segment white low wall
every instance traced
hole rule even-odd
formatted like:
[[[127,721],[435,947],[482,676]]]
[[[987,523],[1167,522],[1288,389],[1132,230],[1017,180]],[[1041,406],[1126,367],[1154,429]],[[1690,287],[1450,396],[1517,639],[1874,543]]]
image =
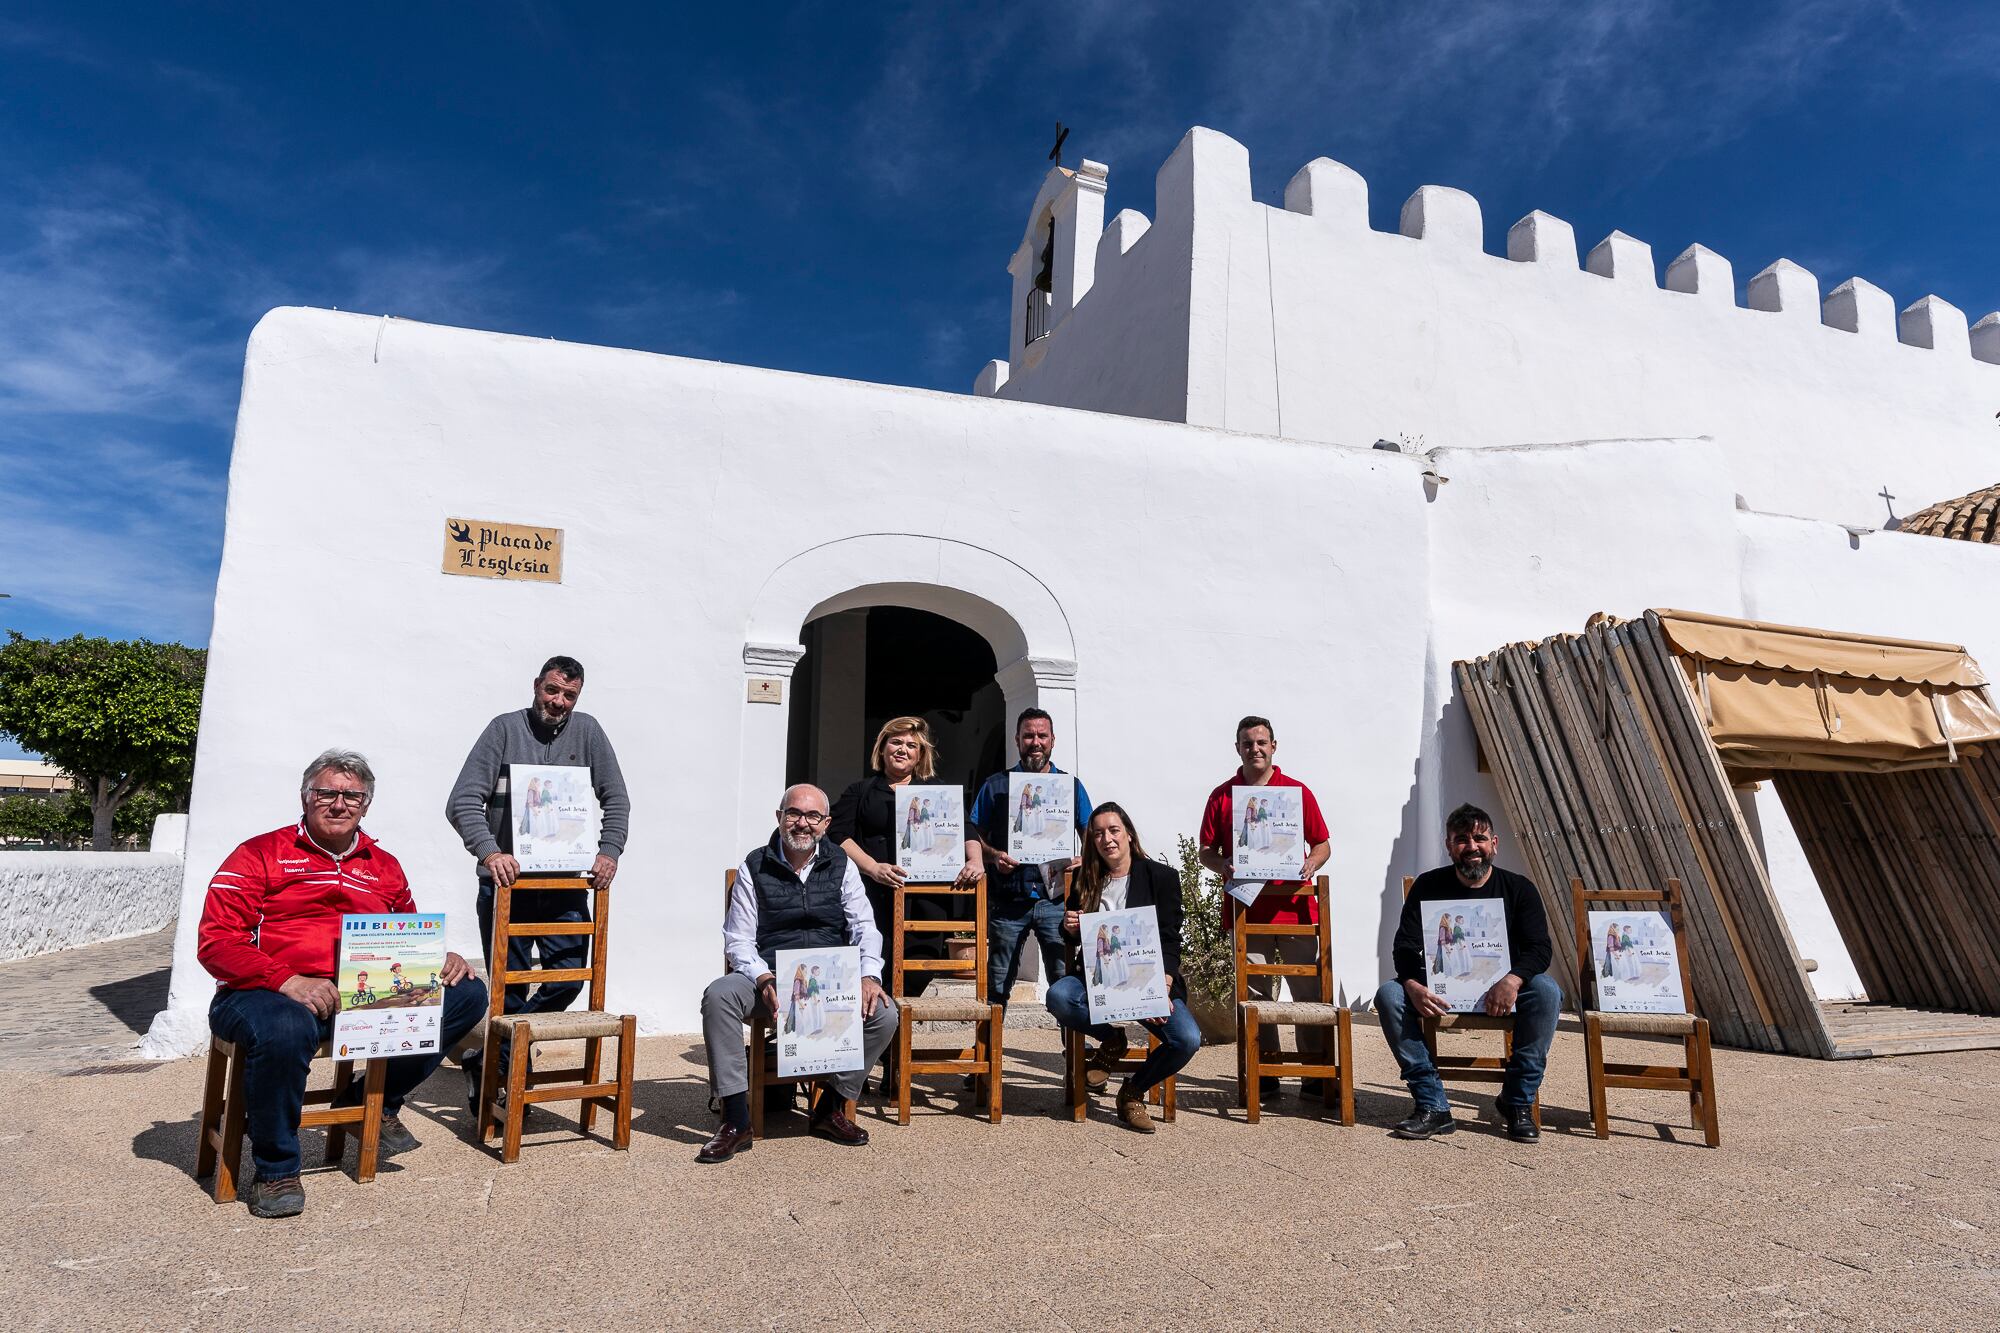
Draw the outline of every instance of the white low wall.
[[[183,862],[179,856],[150,853],[76,852],[0,852],[0,960],[24,958],[158,930],[173,922],[181,896]]]

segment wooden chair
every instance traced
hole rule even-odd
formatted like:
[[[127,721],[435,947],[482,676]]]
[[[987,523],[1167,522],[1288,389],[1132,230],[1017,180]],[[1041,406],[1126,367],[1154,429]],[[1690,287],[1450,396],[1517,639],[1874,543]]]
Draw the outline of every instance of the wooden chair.
[[[1674,937],[1683,997],[1691,1008],[1694,1000],[1683,907],[1683,882],[1669,878],[1665,891],[1617,889],[1587,892],[1580,878],[1571,879],[1571,898],[1579,973],[1578,996],[1585,1037],[1585,1065],[1596,1137],[1606,1139],[1610,1134],[1606,1092],[1609,1087],[1686,1091],[1689,1095],[1691,1122],[1702,1129],[1707,1146],[1719,1147],[1719,1123],[1713,1077],[1709,1021],[1693,1013],[1628,1013],[1597,1010],[1598,983],[1588,916],[1591,904],[1663,904]],[[1603,1040],[1605,1034],[1679,1038],[1683,1046],[1685,1065],[1648,1065],[1606,1062]]]
[[[1504,1083],[1513,1045],[1514,1015],[1493,1016],[1482,1013],[1450,1013],[1424,1019],[1423,1028],[1424,1041],[1440,1078],[1449,1077],[1466,1081],[1497,1084]],[[1498,1031],[1502,1039],[1502,1054],[1498,1057],[1439,1053],[1438,1034],[1441,1030],[1480,1032]],[[1539,1088],[1530,1108],[1532,1120],[1538,1129],[1542,1123]],[[1404,875],[1403,894],[1406,899],[1414,884],[1414,876]]]
[[[500,1159],[508,1164],[518,1159],[524,1114],[529,1104],[561,1100],[580,1100],[580,1129],[588,1135],[600,1104],[614,1115],[612,1145],[620,1151],[629,1148],[637,1017],[604,1013],[609,889],[586,878],[534,879],[496,888],[490,949],[494,961],[479,1094],[478,1131],[482,1144],[504,1128]],[[508,965],[508,945],[515,938],[590,934],[588,967],[559,969],[538,967],[512,971]],[[511,895],[515,889],[593,891],[591,922],[517,922],[511,916]],[[505,1015],[503,1007],[508,984],[578,980],[589,981],[588,1010]],[[529,1071],[529,1054],[536,1042],[583,1040],[583,1064],[575,1068]],[[606,1036],[618,1039],[618,1070],[614,1081],[600,1081],[601,1045]],[[507,1099],[503,1114],[496,1105],[499,1053],[504,1043],[509,1047]]]
[[[244,1062],[237,1057],[236,1044],[212,1034],[206,1070],[195,1176],[199,1179],[214,1171],[213,1196],[217,1203],[234,1202],[246,1116],[243,1088]],[[336,1166],[343,1160],[348,1133],[358,1132],[360,1146],[356,1172],[357,1183],[371,1183],[376,1174],[386,1059],[366,1059],[362,1101],[357,1105],[341,1107],[330,1105],[350,1088],[355,1060],[338,1059],[331,1089],[306,1093],[299,1128],[327,1127],[324,1163]],[[331,1042],[321,1044],[313,1059],[332,1058]]]
[[[1339,1123],[1350,1127],[1355,1121],[1352,1073],[1349,1064],[1352,1057],[1351,1009],[1328,1000],[1279,1002],[1252,998],[1248,986],[1253,976],[1318,976],[1321,997],[1334,995],[1330,955],[1331,933],[1327,876],[1318,876],[1313,889],[1292,894],[1293,905],[1317,902],[1318,924],[1250,924],[1243,904],[1236,903],[1232,912],[1238,1024],[1240,1102],[1250,1124],[1260,1122],[1260,1078],[1268,1076],[1324,1079],[1323,1104],[1330,1109],[1338,1104]],[[1302,1057],[1265,1056],[1258,1047],[1259,1026],[1266,1024],[1327,1027],[1332,1062],[1311,1062]],[[1277,937],[1300,936],[1317,938],[1317,962],[1309,964],[1251,963],[1248,957],[1248,940],[1251,935]]]
[[[773,1019],[759,1004],[753,1008],[748,1024],[747,1057],[749,1080],[748,1094],[753,1138],[763,1139],[766,1114],[765,1097],[767,1088],[804,1083],[808,1085],[808,1112],[816,1108],[824,1090],[820,1084],[823,1075],[808,1075],[780,1078],[777,1073],[777,1057]],[[724,908],[726,917],[729,896],[736,881],[738,870],[733,867],[724,873]],[[850,1122],[855,1118],[857,1107],[855,1099],[844,1099],[845,1112]],[[725,952],[724,967],[728,971],[728,960]]]
[[[988,1001],[988,954],[986,885],[983,877],[965,889],[951,884],[904,884],[896,889],[892,927],[894,946],[891,992],[902,1012],[897,1035],[897,1123],[909,1124],[913,1074],[972,1074],[976,1088],[984,1093],[989,1122],[998,1124],[1002,1117],[1002,1070],[1004,1005]],[[963,931],[968,923],[960,920],[910,919],[906,909],[909,895],[971,895],[974,900],[974,956],[970,959],[910,959],[904,946],[912,933]],[[962,976],[974,981],[975,995],[966,998],[930,994],[905,995],[905,978],[911,971]],[[915,1047],[912,1033],[916,1023],[973,1023],[974,1043],[965,1047]]]

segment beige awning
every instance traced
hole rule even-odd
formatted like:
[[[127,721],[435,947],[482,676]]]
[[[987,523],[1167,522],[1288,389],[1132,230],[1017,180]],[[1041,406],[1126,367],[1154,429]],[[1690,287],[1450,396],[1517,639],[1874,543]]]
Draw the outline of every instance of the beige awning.
[[[1884,771],[1954,764],[1963,748],[2000,740],[2000,715],[1986,691],[1986,676],[1960,646],[1759,623],[1674,610],[1655,611],[1667,642],[1680,658],[1712,738],[1725,763],[1739,768]]]

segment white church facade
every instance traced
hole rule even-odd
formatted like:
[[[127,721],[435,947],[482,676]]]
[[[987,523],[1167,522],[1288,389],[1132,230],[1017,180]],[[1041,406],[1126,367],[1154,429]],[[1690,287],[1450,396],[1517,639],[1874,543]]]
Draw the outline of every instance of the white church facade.
[[[484,721],[525,701],[534,669],[553,652],[578,656],[590,673],[581,704],[613,738],[633,797],[632,833],[612,900],[610,1003],[654,1031],[689,1031],[719,959],[723,872],[765,837],[788,779],[838,788],[860,775],[871,720],[935,707],[954,780],[999,757],[997,721],[1033,703],[1055,717],[1058,763],[1128,810],[1155,854],[1197,828],[1204,794],[1234,768],[1232,725],[1246,712],[1274,719],[1283,769],[1314,786],[1332,832],[1335,972],[1346,1000],[1366,998],[1384,974],[1402,876],[1439,862],[1442,813],[1462,799],[1501,809],[1452,686],[1452,661],[1580,626],[1593,612],[1665,607],[1964,644],[1979,662],[2000,662],[2000,549],[1882,530],[1889,502],[1909,510],[1992,483],[2000,464],[2000,316],[1977,322],[1930,297],[1903,307],[1859,279],[1832,288],[1783,261],[1758,274],[1739,308],[1728,262],[1696,247],[1658,276],[1646,245],[1617,233],[1583,255],[1566,224],[1537,213],[1512,228],[1506,257],[1483,253],[1477,201],[1429,186],[1405,203],[1398,235],[1369,229],[1363,180],[1325,159],[1301,169],[1276,207],[1252,199],[1246,151],[1223,135],[1196,128],[1159,170],[1154,215],[1103,216],[1104,167],[1050,172],[1014,256],[1011,349],[960,396],[316,310],[273,310],[251,335],[236,436],[171,997],[148,1042],[160,1054],[199,1043],[212,984],[192,953],[207,878],[237,841],[295,818],[299,768],[328,745],[364,751],[381,778],[367,828],[404,862],[422,908],[447,912],[455,948],[476,955],[473,865],[442,815],[446,791]],[[1773,884],[1823,997],[1855,993],[1856,973],[1776,804],[1757,794]],[[563,529],[560,583],[444,576],[438,534],[450,514]]]

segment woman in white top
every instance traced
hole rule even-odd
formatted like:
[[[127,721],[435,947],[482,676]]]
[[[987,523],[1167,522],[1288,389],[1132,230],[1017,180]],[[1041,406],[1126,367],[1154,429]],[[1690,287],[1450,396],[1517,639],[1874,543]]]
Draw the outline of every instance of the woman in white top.
[[[1081,866],[1069,885],[1062,930],[1074,945],[1080,945],[1081,913],[1153,907],[1158,927],[1161,965],[1166,972],[1172,1007],[1169,1017],[1143,1022],[1162,1041],[1118,1091],[1119,1120],[1137,1132],[1154,1132],[1144,1100],[1149,1090],[1185,1066],[1201,1045],[1200,1030],[1186,1004],[1186,990],[1181,970],[1183,908],[1179,876],[1173,869],[1145,855],[1129,816],[1117,803],[1107,802],[1095,807],[1086,833]],[[1047,1009],[1064,1028],[1087,1033],[1099,1043],[1085,1074],[1092,1090],[1107,1086],[1109,1069],[1124,1056],[1130,1044],[1122,1028],[1111,1024],[1091,1024],[1084,971],[1074,964],[1067,975],[1049,985]],[[1114,954],[1105,967],[1107,985],[1123,963]]]

